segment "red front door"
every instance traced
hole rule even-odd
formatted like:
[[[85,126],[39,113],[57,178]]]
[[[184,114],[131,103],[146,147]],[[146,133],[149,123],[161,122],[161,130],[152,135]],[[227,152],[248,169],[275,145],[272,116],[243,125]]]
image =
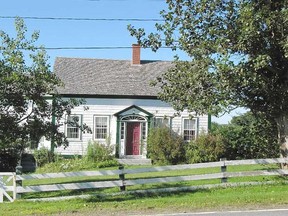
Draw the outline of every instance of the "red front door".
[[[126,155],[139,155],[140,153],[139,149],[140,147],[140,123],[138,122],[128,122],[127,124],[127,128],[126,145]]]

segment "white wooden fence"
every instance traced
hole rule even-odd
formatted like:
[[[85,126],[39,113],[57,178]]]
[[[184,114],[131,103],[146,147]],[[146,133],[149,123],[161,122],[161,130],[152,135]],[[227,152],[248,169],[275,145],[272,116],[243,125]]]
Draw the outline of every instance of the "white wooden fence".
[[[235,172],[227,172],[227,166],[260,164],[279,164],[288,163],[288,158],[278,158],[276,159],[262,159],[222,161],[209,163],[188,164],[180,165],[163,166],[134,169],[125,169],[119,166],[119,170],[88,171],[74,172],[52,173],[40,174],[18,175],[14,173],[0,173],[0,202],[3,202],[3,198],[5,197],[11,202],[15,200],[18,194],[33,192],[45,192],[49,191],[72,190],[106,188],[115,187],[119,187],[122,192],[128,186],[143,184],[180,182],[187,181],[210,179],[221,179],[221,183],[226,183],[228,178],[234,177],[255,176],[275,176],[288,175],[288,170],[279,169]],[[75,183],[41,185],[29,186],[19,186],[15,184],[20,182],[32,179],[46,179],[71,177],[112,176],[111,175],[118,176],[119,180],[105,181],[99,181]],[[128,174],[135,174],[153,172],[159,172],[177,170],[208,168],[210,167],[219,167],[221,172],[217,173],[196,175],[176,176],[139,179],[127,179],[125,175]],[[11,197],[8,193],[13,194]]]
[[[16,198],[16,190],[17,192],[16,184],[16,173],[10,172],[0,172],[0,203],[4,203],[3,202],[5,196],[10,202],[13,202]],[[12,193],[12,196],[7,193],[9,191],[13,192]],[[10,186],[7,186],[8,185]]]

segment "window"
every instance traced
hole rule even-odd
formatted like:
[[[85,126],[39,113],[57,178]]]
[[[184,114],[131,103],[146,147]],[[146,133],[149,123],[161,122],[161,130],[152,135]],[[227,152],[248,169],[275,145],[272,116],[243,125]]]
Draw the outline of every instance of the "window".
[[[154,126],[157,127],[162,127],[166,126],[164,127],[168,127],[170,126],[169,122],[169,118],[165,117],[155,117],[154,122]]]
[[[196,120],[194,119],[182,119],[184,120],[183,125],[183,130],[184,140],[187,141],[194,140],[196,137]]]
[[[70,115],[68,116],[67,117],[66,134],[67,138],[72,139],[76,139],[80,140],[80,130],[79,126],[81,125],[81,115]]]
[[[125,123],[123,122],[121,122],[121,138],[119,139],[124,139],[125,129]]]
[[[142,129],[142,133],[141,131],[142,135],[142,140],[145,140],[146,138],[146,122],[143,122],[141,123],[142,127],[141,125]]]
[[[94,131],[96,141],[98,139],[106,139],[108,136],[108,121],[109,117],[107,116],[95,116],[95,120],[94,118],[95,124],[95,129]]]

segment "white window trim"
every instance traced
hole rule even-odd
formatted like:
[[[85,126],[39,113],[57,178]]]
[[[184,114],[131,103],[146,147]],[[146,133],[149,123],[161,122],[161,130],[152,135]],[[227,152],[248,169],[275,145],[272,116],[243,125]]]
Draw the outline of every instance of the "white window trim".
[[[110,116],[108,115],[94,115],[93,118],[93,140],[98,141],[106,141],[110,134]],[[97,139],[96,136],[96,117],[106,117],[107,119],[107,137],[104,139]]]
[[[69,141],[81,141],[82,139],[82,131],[81,131],[79,127],[79,138],[68,138],[67,133],[68,125],[67,121],[69,116],[78,116],[79,118],[79,125],[82,126],[82,115],[80,114],[69,114],[71,115],[66,115],[65,120],[66,120],[65,129],[65,135]]]
[[[198,135],[198,118],[192,118],[192,119],[187,116],[188,117],[182,117],[181,122],[182,120],[181,125],[181,134],[184,140],[184,120],[194,120],[195,122],[195,139],[197,139]],[[185,140],[186,142],[190,142],[192,140]]]

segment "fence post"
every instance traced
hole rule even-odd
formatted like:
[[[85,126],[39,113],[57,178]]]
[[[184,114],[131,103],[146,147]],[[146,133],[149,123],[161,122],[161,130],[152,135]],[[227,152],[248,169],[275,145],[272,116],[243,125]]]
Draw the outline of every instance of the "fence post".
[[[13,173],[13,181],[12,179],[13,183],[13,200],[15,201],[17,197],[17,193],[16,182],[16,177],[17,177],[16,173]]]
[[[17,165],[19,166],[16,166],[16,188],[18,186],[22,186],[22,180],[17,180],[17,175],[22,175],[23,171],[22,173],[23,169],[21,165]],[[18,194],[17,192],[17,188],[16,190],[16,199],[20,199],[21,198],[21,194]]]
[[[223,165],[221,167],[221,172],[223,173],[224,177],[221,178],[221,183],[227,183],[228,181],[227,177],[225,177],[225,172],[226,174],[227,168],[227,167],[225,163],[226,159],[227,158],[221,158],[220,161],[223,161]]]
[[[120,186],[120,191],[125,191],[126,190],[125,181],[125,175],[123,171],[124,170],[124,166],[123,165],[119,165],[119,170],[123,172],[119,174],[119,178],[122,182],[122,186]]]

